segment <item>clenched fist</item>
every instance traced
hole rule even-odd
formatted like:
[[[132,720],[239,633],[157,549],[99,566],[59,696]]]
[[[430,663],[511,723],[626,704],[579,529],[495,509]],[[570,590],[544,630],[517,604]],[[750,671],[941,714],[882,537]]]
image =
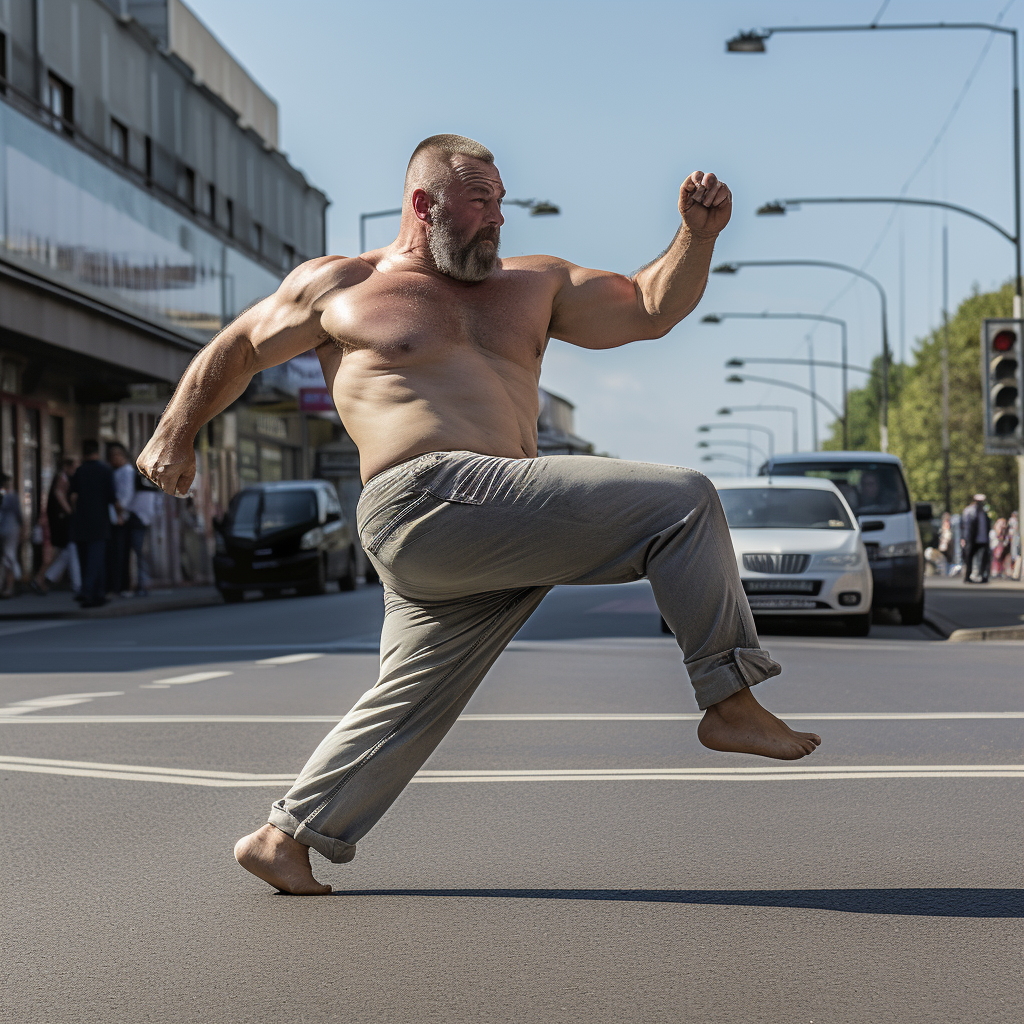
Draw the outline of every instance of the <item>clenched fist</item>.
[[[714,237],[723,230],[731,217],[732,197],[729,187],[712,173],[695,171],[687,177],[680,189],[679,210],[684,222],[691,234],[697,236]]]
[[[137,468],[164,492],[179,497],[184,497],[188,492],[196,473],[195,453],[192,445],[186,442],[172,442],[161,438],[159,430],[148,443],[137,460]]]

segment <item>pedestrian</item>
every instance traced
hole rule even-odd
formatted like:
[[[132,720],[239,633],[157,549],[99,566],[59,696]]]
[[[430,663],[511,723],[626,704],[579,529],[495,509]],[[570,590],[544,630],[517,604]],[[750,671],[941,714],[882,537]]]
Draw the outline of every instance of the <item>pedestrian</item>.
[[[79,599],[83,608],[101,607],[105,602],[106,549],[111,533],[110,506],[114,504],[116,513],[121,511],[117,503],[111,467],[99,459],[99,446],[95,440],[87,439],[82,442],[83,460],[72,476],[69,488],[70,500],[74,511],[72,536],[82,561],[82,586]]]
[[[13,486],[11,478],[7,473],[0,471],[0,597],[7,598],[14,596],[16,583],[21,580],[21,568],[20,547],[25,538],[24,515],[19,495]]]
[[[989,574],[989,534],[991,522],[985,507],[986,496],[980,492],[973,496],[971,504],[966,507],[961,515],[961,543],[963,554],[963,575],[965,584],[975,582],[973,575],[975,557],[979,560],[979,578],[977,582],[987,583]]]
[[[108,594],[128,596],[130,589],[129,575],[130,535],[127,510],[135,494],[136,469],[129,459],[126,448],[119,441],[107,445],[107,460],[113,472],[116,505],[110,505],[111,532],[107,550],[107,578],[106,587]],[[118,512],[117,507],[125,511]]]
[[[941,519],[936,547],[942,560],[940,571],[942,575],[949,575],[953,545],[953,531],[950,512],[943,512]]]
[[[135,490],[128,508],[128,524],[130,549],[135,553],[136,563],[136,596],[147,597],[150,583],[150,572],[145,552],[147,537],[156,512],[160,491],[146,478],[136,473],[135,480]]]
[[[66,569],[68,573],[73,593],[77,595],[81,589],[81,575],[76,547],[71,538],[72,508],[69,499],[70,479],[76,468],[76,460],[68,457],[62,460],[60,468],[51,482],[47,498],[45,513],[49,533],[51,552],[50,561],[33,581],[33,587],[39,594],[46,594],[51,586],[59,581]]]
[[[273,806],[269,823],[235,844],[238,863],[284,892],[311,894],[330,892],[311,875],[309,846],[337,863],[353,859],[357,842],[380,819],[455,721],[494,661],[553,585],[650,580],[660,611],[676,636],[703,716],[696,735],[706,747],[786,759],[803,758],[821,743],[817,734],[795,732],[758,704],[749,687],[782,671],[759,644],[718,494],[708,478],[692,470],[587,456],[537,456],[538,379],[549,337],[594,350],[664,336],[696,306],[705,287],[716,237],[731,216],[731,192],[713,173],[693,172],[678,191],[679,228],[666,251],[632,277],[585,269],[548,255],[498,259],[504,189],[490,150],[459,135],[427,138],[415,149],[407,170],[399,235],[388,247],[353,258],[322,256],[293,270],[276,293],[242,314],[192,360],[138,465],[168,493],[184,495],[196,475],[194,440],[201,426],[245,389],[256,372],[315,348],[344,424],[359,450],[363,488],[357,512],[361,541],[386,588],[379,680],[320,745],[287,795]]]
[[[1021,542],[1019,512],[1015,509],[1011,514],[1008,523],[1008,529],[1010,540],[1010,575],[1013,580],[1021,580]]]
[[[990,536],[990,547],[992,552],[991,567],[991,577],[996,578],[1004,578],[1008,575],[1007,570],[1007,564],[1009,556],[1009,539],[1007,518],[999,518],[994,523]]]

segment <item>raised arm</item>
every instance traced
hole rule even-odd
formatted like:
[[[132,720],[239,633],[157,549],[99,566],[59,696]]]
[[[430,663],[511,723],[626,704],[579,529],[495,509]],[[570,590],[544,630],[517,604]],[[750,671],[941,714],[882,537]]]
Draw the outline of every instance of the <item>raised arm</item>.
[[[730,189],[713,174],[694,171],[680,188],[679,207],[682,223],[666,252],[631,277],[564,264],[562,284],[555,298],[550,335],[583,348],[601,349],[620,346],[633,341],[662,337],[696,307],[705,288],[715,241],[731,217],[732,201]]]
[[[327,339],[319,319],[326,298],[339,287],[344,287],[354,261],[338,257],[321,257],[298,266],[272,295],[250,307],[225,328],[191,361],[164,413],[155,432],[136,463],[140,471],[167,493],[181,496],[187,493],[195,475],[194,442],[200,428],[241,396],[255,374],[318,346]]]

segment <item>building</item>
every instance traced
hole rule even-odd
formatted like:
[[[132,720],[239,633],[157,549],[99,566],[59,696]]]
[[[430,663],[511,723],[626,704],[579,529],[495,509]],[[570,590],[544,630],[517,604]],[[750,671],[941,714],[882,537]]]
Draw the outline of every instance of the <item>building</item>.
[[[273,291],[292,266],[324,252],[326,199],[278,149],[278,106],[180,0],[0,0],[0,467],[15,478],[28,521],[35,523],[60,456],[77,453],[83,437],[122,441],[135,456],[149,438],[174,386],[193,355],[240,310]],[[200,498],[191,508],[168,498],[153,537],[156,568],[167,581],[204,573],[203,543],[211,538],[211,520],[243,481],[310,474],[309,426],[293,400],[286,409],[242,403],[210,424],[198,438]],[[329,441],[341,429],[314,413],[313,433]]]

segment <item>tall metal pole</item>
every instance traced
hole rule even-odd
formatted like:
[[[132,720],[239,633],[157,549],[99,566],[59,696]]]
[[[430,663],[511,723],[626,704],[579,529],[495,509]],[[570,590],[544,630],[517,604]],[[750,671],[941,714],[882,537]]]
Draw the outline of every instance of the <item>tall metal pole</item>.
[[[944,225],[942,242],[943,284],[943,334],[941,367],[942,375],[942,441],[944,510],[951,513],[950,450],[949,401],[949,359],[948,262],[948,226]]]
[[[1024,315],[1024,301],[1022,297],[1021,205],[1021,170],[1018,53],[1017,30],[1013,30],[1011,42],[1013,61],[1013,133],[1014,167],[1014,226],[1016,259],[1013,316],[1018,319]]]
[[[808,344],[809,352],[809,381],[811,393],[816,393],[815,366],[813,340],[812,336],[808,335],[806,339]],[[817,405],[812,399],[811,403],[812,419],[812,451],[819,451],[818,417],[817,410]]]
[[[848,370],[847,347],[847,326],[844,319],[841,323],[842,336],[841,340],[842,352],[841,356],[842,368],[842,380],[843,400],[842,404],[843,414],[843,444],[844,450],[849,450],[848,386],[847,377]]]

